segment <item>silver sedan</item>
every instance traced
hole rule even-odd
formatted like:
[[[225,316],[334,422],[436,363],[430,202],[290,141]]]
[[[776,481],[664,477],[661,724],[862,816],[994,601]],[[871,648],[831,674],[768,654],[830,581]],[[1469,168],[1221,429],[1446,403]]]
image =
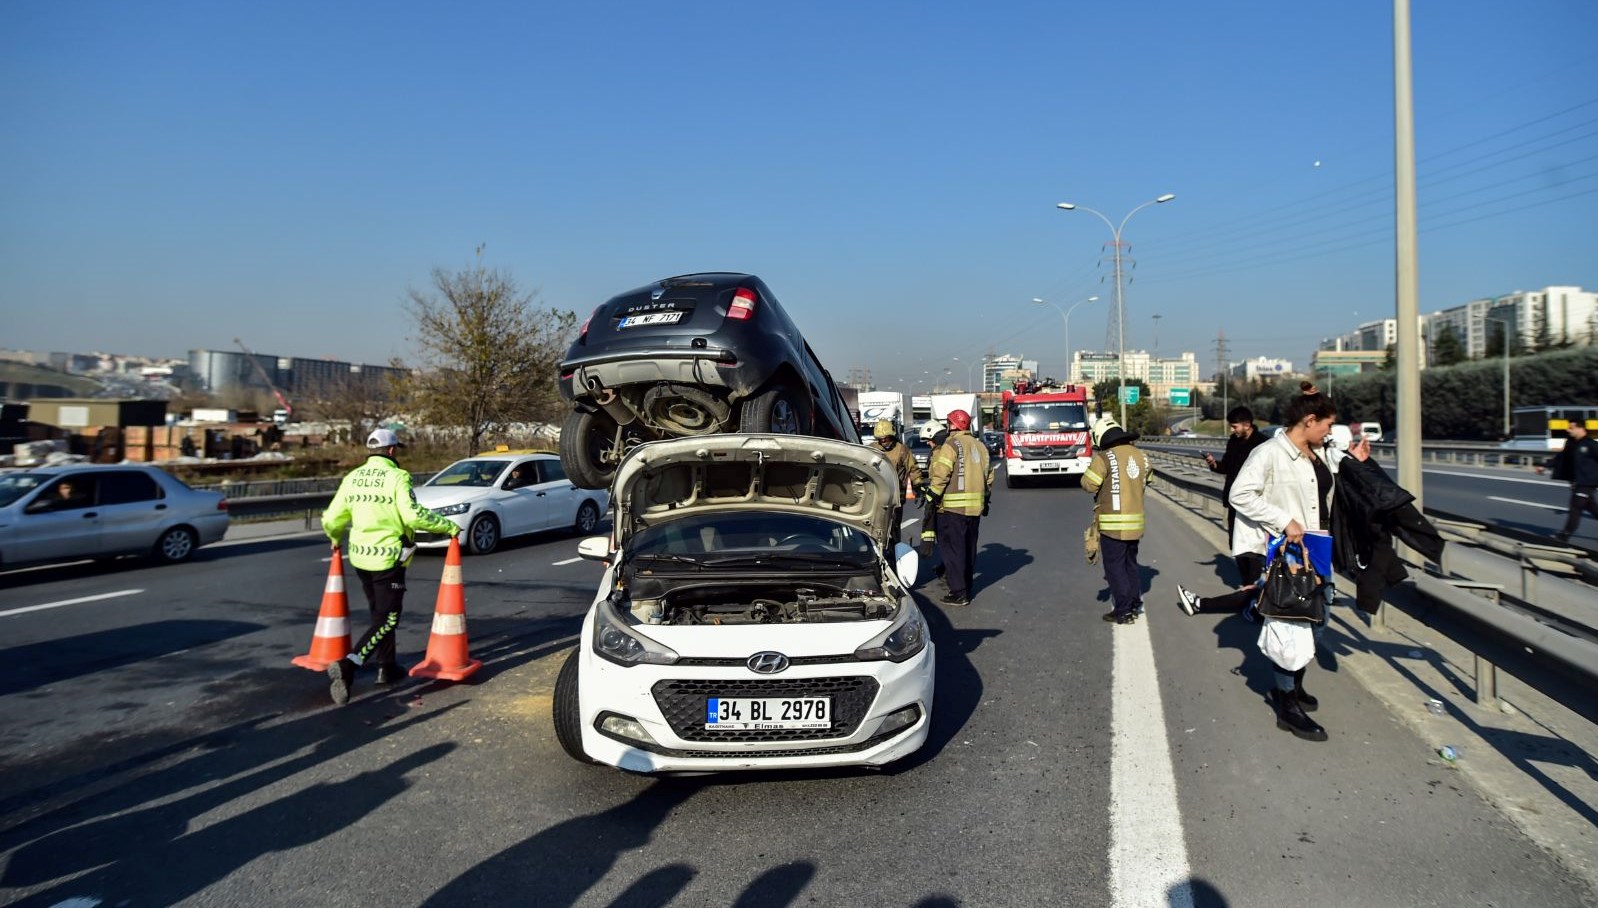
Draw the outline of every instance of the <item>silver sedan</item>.
[[[137,465],[75,465],[36,468],[0,473],[0,567],[132,554],[150,556],[162,563],[186,561],[198,547],[221,540],[230,523],[226,499],[220,493],[195,490],[159,469]]]

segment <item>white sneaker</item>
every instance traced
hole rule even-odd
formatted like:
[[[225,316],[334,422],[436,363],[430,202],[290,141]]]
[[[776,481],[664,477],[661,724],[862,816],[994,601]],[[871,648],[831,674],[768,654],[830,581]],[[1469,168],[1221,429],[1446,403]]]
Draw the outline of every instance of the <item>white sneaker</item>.
[[[1179,600],[1179,605],[1186,614],[1190,616],[1196,615],[1199,610],[1200,604],[1199,598],[1179,584],[1178,586]]]

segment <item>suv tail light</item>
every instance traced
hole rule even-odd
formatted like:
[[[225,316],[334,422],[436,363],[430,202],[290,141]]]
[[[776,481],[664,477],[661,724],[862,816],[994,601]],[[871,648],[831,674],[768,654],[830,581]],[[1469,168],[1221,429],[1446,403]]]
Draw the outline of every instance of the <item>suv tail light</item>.
[[[598,314],[600,307],[596,307],[584,321],[579,329],[578,342],[585,342],[587,333],[591,322],[594,316]]]
[[[753,317],[756,307],[756,296],[753,290],[746,288],[739,288],[735,293],[727,314],[727,319],[738,320],[747,320]]]

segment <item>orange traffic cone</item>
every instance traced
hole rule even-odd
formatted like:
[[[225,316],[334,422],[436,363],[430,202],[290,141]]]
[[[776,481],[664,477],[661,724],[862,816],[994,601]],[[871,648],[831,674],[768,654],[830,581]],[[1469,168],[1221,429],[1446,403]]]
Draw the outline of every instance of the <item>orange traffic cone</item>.
[[[338,549],[334,549],[318,617],[309,653],[292,659],[294,665],[320,672],[325,670],[328,665],[346,657],[351,651],[347,596],[345,590],[342,558]]]
[[[481,667],[482,662],[469,658],[466,628],[465,601],[462,581],[461,558],[458,539],[451,538],[441,579],[429,642],[424,660],[409,671],[410,676],[456,681],[464,680]]]
[[[906,483],[904,501],[915,501],[915,491],[911,481],[907,476]]]

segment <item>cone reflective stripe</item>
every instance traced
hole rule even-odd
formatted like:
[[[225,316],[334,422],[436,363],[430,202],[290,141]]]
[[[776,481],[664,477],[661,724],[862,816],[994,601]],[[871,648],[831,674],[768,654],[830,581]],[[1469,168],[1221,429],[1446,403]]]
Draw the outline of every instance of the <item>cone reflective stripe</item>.
[[[905,494],[904,499],[907,501],[913,501],[915,498],[915,494],[913,486],[910,479],[907,476],[905,484]]]
[[[328,665],[346,657],[351,651],[350,630],[341,551],[334,549],[309,652],[291,660],[294,665],[316,671],[325,671]]]
[[[452,537],[441,577],[430,637],[424,661],[409,671],[410,676],[455,681],[464,680],[481,667],[481,662],[469,657],[466,624],[464,588],[462,582],[461,557],[458,539]]]

